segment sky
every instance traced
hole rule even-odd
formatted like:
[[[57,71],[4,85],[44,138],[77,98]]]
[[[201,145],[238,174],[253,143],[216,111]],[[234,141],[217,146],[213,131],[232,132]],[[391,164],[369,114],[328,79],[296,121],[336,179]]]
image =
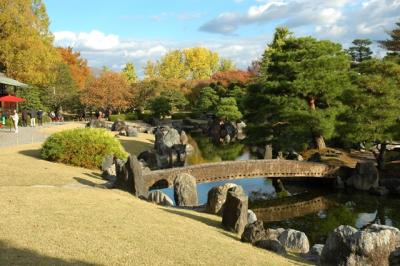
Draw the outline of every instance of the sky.
[[[286,26],[297,36],[312,36],[319,39],[327,39],[341,43],[346,49],[355,38],[368,38],[374,41],[388,38],[385,31],[391,30],[400,19],[400,0],[142,0],[44,0],[51,23],[50,28],[55,37],[55,46],[70,46],[81,53],[91,67],[99,68],[107,66],[117,71],[123,68],[127,62],[133,62],[140,76],[142,76],[142,67],[148,59],[156,60],[169,51],[188,47],[203,46],[217,52],[223,57],[233,60],[238,68],[246,69],[250,62],[259,58],[272,38],[275,27]],[[374,49],[378,55],[382,53],[375,44]]]

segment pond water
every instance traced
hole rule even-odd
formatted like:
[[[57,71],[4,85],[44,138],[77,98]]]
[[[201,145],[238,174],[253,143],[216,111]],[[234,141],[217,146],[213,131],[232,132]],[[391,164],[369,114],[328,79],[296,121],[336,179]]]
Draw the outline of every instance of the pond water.
[[[256,212],[266,209],[259,218],[263,220],[266,227],[275,228],[281,227],[291,228],[305,232],[312,244],[325,242],[328,233],[340,225],[344,224],[353,226],[357,228],[361,228],[371,223],[377,223],[400,227],[400,199],[391,196],[381,197],[351,190],[335,191],[330,186],[316,180],[315,183],[288,182],[284,181],[285,187],[293,196],[285,196],[276,193],[271,180],[264,177],[240,179],[218,182],[203,183],[197,185],[199,204],[205,204],[207,200],[207,193],[212,187],[230,182],[241,185],[249,197],[249,208]],[[195,151],[187,159],[187,165],[230,160],[246,160],[254,157],[247,146],[241,143],[234,143],[226,145],[215,145],[205,136],[194,136],[189,139]],[[169,188],[162,190],[173,199],[173,190]],[[276,209],[284,206],[288,209],[285,213]]]

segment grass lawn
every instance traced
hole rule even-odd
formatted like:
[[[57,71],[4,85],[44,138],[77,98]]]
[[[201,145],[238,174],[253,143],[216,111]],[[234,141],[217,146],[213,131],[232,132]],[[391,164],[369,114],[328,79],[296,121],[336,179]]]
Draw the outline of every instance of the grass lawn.
[[[236,235],[224,231],[220,226],[221,217],[189,211],[164,208],[137,199],[128,193],[118,190],[100,189],[97,185],[105,182],[99,178],[99,172],[76,167],[72,167],[45,161],[38,158],[40,143],[10,148],[0,149],[0,265],[222,265],[305,265],[294,256],[282,257],[270,252],[241,243]],[[143,146],[131,144],[128,138],[120,138],[133,150],[137,152],[147,145],[151,145],[151,139],[144,141],[137,139]]]

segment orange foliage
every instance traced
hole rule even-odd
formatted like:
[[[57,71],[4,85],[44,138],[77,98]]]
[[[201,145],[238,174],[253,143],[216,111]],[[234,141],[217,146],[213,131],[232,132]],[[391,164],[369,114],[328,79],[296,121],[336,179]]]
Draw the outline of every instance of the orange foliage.
[[[227,87],[231,84],[237,84],[243,86],[247,84],[252,76],[248,71],[236,70],[232,70],[230,71],[218,72],[213,75],[211,79],[213,83],[216,83],[221,85],[225,87]]]
[[[93,78],[89,83],[87,87],[82,91],[81,98],[81,102],[86,105],[91,106],[98,108],[110,108],[116,110],[125,110],[130,106],[131,102],[131,95],[129,92],[129,86],[125,77],[118,73],[108,71],[102,73],[99,77]]]
[[[86,83],[88,79],[91,75],[91,71],[87,64],[86,60],[82,58],[79,52],[74,52],[71,47],[66,48],[60,47],[57,48],[65,63],[68,65],[71,72],[72,77],[75,82],[76,86],[81,90],[84,88]]]

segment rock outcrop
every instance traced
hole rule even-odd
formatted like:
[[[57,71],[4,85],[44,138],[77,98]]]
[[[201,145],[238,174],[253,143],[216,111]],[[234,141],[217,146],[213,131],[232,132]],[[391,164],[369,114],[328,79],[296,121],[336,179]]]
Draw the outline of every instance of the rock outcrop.
[[[227,196],[224,206],[222,217],[222,224],[226,229],[237,233],[240,235],[243,233],[244,229],[247,224],[248,196],[244,194],[243,189],[239,186],[228,189]]]
[[[389,266],[389,258],[396,249],[400,247],[400,231],[396,228],[388,226],[374,224],[364,230],[358,230],[350,226],[340,226],[330,233],[322,251],[321,258],[321,265],[354,265]]]
[[[185,173],[182,174],[179,174],[174,181],[174,195],[175,201],[177,206],[198,206],[197,186],[195,177]]]
[[[206,211],[213,214],[221,214],[223,206],[226,200],[228,188],[229,189],[233,187],[235,187],[238,185],[231,183],[226,183],[226,184],[214,187],[208,191],[207,203],[206,206]]]

